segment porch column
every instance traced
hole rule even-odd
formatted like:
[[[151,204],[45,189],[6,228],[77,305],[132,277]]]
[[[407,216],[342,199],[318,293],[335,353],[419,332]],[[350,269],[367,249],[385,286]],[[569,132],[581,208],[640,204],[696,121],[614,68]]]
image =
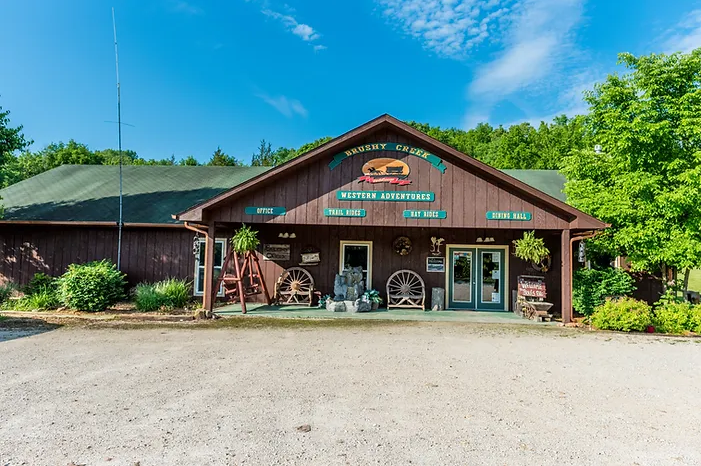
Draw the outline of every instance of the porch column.
[[[570,240],[571,234],[569,229],[564,229],[561,234],[561,310],[563,323],[567,324],[572,321],[572,280],[571,257],[571,244]]]
[[[202,306],[206,313],[207,317],[211,317],[213,308],[213,291],[214,263],[214,253],[216,233],[214,223],[210,222],[208,225],[207,234],[205,238],[204,271],[204,278],[203,301]]]

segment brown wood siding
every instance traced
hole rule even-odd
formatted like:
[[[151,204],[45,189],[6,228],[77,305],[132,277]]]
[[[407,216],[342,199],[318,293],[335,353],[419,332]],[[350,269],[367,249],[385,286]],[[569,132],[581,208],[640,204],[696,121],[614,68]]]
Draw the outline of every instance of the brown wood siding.
[[[568,229],[570,219],[561,212],[557,212],[536,198],[525,198],[501,180],[495,179],[487,180],[444,159],[447,169],[443,174],[426,160],[401,152],[370,152],[349,157],[333,170],[328,169],[332,157],[324,157],[291,173],[285,180],[263,185],[258,189],[206,212],[209,219],[219,222],[241,222],[250,223],[336,225],[405,227],[410,226],[441,228]],[[389,157],[401,160],[410,167],[412,184],[404,186],[381,183],[358,182],[363,164],[373,158]],[[435,202],[349,201],[339,201],[336,197],[337,190],[370,191],[427,191],[435,193]],[[421,148],[420,142],[387,130],[379,130],[365,138],[360,144],[379,142],[396,142]],[[526,211],[532,214],[531,221],[494,221],[486,219],[486,211],[509,210]],[[403,218],[404,209],[429,210],[446,210],[447,218],[443,220],[412,220]],[[366,210],[367,218],[330,218],[323,215],[324,208],[361,208]],[[246,215],[243,210],[248,206],[266,207],[279,206],[287,208],[286,216],[273,217]]]
[[[0,281],[10,281],[22,285],[27,283],[37,271],[54,276],[62,275],[70,264],[109,259],[116,263],[118,233],[116,228],[49,226],[28,226],[2,225],[0,229],[0,238],[3,259],[0,265]],[[194,272],[194,257],[192,251],[193,232],[184,229],[162,228],[125,228],[123,232],[122,255],[122,266],[130,285],[145,281],[151,282],[170,277],[192,280]]]
[[[317,289],[323,294],[332,294],[334,277],[339,269],[340,240],[373,241],[373,262],[372,285],[385,298],[385,284],[390,275],[399,269],[409,269],[418,273],[426,283],[428,306],[432,287],[445,288],[446,273],[426,273],[426,259],[430,254],[431,236],[443,237],[447,244],[475,244],[478,237],[495,237],[495,243],[484,244],[484,247],[512,245],[511,241],[522,236],[522,231],[515,230],[422,228],[401,227],[395,228],[331,226],[276,226],[259,224],[252,226],[260,231],[259,235],[263,244],[290,244],[291,254],[290,261],[266,261],[259,255],[266,282],[272,290],[276,280],[285,268],[299,266],[301,250],[309,246],[318,248],[321,252],[321,263],[317,266],[304,267],[313,275]],[[510,247],[508,260],[509,282],[504,298],[511,303],[511,290],[516,288],[518,275],[541,275],[545,277],[549,301],[554,303],[554,311],[559,313],[561,300],[560,261],[560,232],[540,231],[536,235],[544,237],[553,257],[551,270],[543,275],[528,269],[525,262],[514,257]],[[413,249],[408,256],[400,256],[392,250],[392,243],[397,236],[406,236],[411,238]],[[282,239],[277,236],[282,232],[295,233],[296,239]],[[444,244],[440,250],[445,253],[446,248]]]

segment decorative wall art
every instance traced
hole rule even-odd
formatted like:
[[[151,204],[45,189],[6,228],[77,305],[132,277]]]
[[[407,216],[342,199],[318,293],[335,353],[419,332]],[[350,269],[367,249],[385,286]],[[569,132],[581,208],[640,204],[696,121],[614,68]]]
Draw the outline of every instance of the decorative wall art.
[[[377,158],[369,161],[363,165],[362,169],[363,175],[358,178],[358,182],[379,183],[386,183],[395,184],[401,186],[409,185],[413,182],[408,179],[410,169],[408,165],[400,160],[389,158]]]
[[[304,266],[312,266],[320,264],[320,249],[310,246],[302,249],[301,256],[301,261],[299,265]]]
[[[432,238],[431,236],[431,241],[432,245],[431,246],[430,253],[434,256],[439,256],[443,254],[440,250],[441,245],[445,242],[445,238],[440,238],[433,236]]]
[[[269,261],[290,261],[290,244],[263,244],[263,254],[264,260]]]
[[[393,250],[401,256],[405,256],[410,253],[412,249],[412,245],[411,241],[408,237],[404,236],[400,236],[395,239],[393,243]]]

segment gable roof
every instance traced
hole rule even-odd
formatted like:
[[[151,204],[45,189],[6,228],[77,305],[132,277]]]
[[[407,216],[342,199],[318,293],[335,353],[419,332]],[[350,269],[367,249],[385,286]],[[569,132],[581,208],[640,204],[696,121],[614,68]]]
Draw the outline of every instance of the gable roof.
[[[390,129],[420,141],[432,152],[439,152],[446,158],[450,158],[455,165],[463,169],[472,171],[488,181],[506,185],[521,196],[540,202],[570,221],[571,228],[582,229],[602,229],[608,227],[605,223],[567,204],[563,201],[518,179],[504,171],[501,171],[471,157],[417,130],[392,116],[385,114],[366,123],[300,156],[240,184],[184,211],[175,216],[178,220],[198,222],[203,221],[203,212],[267,184],[320,158],[334,155],[344,147],[357,143],[365,136],[380,129]]]
[[[4,222],[80,222],[117,224],[119,212],[119,167],[94,165],[64,165],[13,185],[0,191],[0,203],[5,209]],[[270,169],[269,167],[227,167],[151,166],[123,166],[123,219],[126,224],[175,224],[172,214],[204,201]]]

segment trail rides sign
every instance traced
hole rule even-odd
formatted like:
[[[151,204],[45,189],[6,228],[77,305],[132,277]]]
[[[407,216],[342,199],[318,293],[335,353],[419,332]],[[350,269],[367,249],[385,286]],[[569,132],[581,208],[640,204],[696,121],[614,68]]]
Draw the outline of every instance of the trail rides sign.
[[[405,163],[399,160],[390,158],[377,158],[369,161],[363,165],[362,169],[363,175],[358,178],[358,182],[381,183],[388,183],[403,186],[411,184],[411,180],[407,179],[410,172],[409,166]]]
[[[329,164],[329,168],[332,170],[342,163],[346,159],[356,155],[371,152],[400,152],[415,156],[426,160],[443,173],[445,173],[447,167],[440,158],[433,154],[422,149],[407,145],[396,143],[387,142],[383,143],[373,143],[357,146],[335,155]]]

